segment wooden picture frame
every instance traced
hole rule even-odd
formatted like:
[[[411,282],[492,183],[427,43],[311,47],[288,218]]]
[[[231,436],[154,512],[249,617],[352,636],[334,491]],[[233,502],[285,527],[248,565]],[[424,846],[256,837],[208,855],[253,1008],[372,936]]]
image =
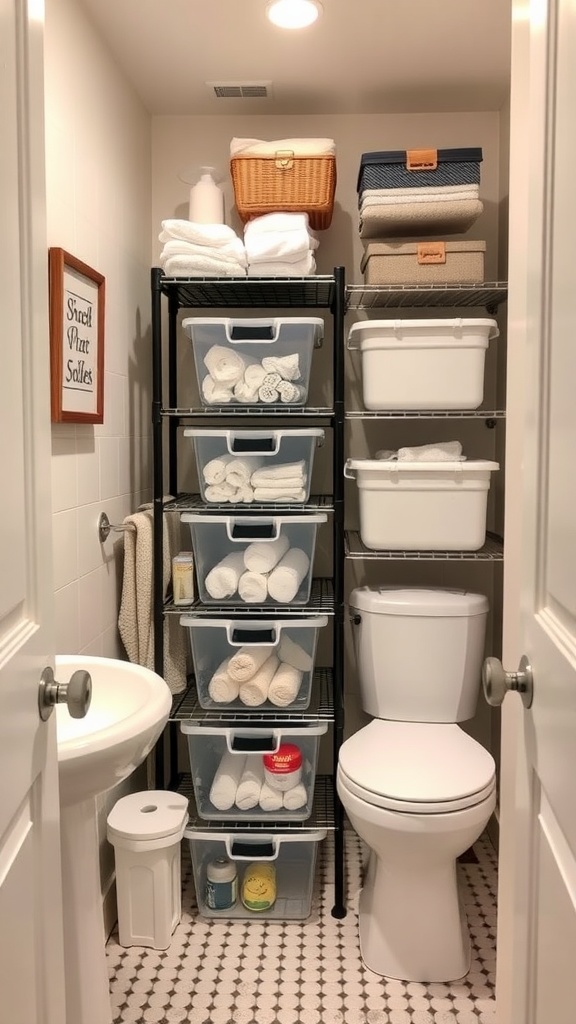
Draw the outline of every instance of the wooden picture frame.
[[[105,277],[61,248],[49,248],[49,298],[51,401],[51,422],[88,423],[104,423],[104,353]]]

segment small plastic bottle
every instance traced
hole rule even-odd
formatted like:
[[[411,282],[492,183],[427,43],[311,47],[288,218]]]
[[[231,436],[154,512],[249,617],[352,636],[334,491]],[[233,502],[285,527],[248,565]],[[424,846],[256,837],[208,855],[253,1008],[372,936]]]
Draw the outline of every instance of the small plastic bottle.
[[[189,551],[182,551],[172,559],[172,579],[173,601],[175,605],[188,605],[194,602],[193,562],[193,554]]]
[[[200,180],[190,189],[189,208],[189,220],[196,223],[209,224],[224,224],[224,196],[222,191],[216,183],[213,176],[214,168],[208,167],[202,167]]]
[[[208,863],[206,869],[206,886],[205,895],[206,905],[213,910],[226,910],[231,908],[235,905],[238,895],[238,880],[236,864],[226,857],[221,856]]]

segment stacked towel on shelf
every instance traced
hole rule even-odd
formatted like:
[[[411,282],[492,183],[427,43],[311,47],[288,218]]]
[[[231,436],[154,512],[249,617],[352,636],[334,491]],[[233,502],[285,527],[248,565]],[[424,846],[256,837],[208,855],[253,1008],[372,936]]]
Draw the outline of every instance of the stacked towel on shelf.
[[[243,811],[250,811],[257,807],[266,812],[275,812],[283,808],[287,810],[299,810],[306,806],[308,799],[306,783],[302,781],[286,791],[276,790],[265,781],[263,759],[259,754],[238,755],[227,751],[220,760],[209,793],[210,802],[220,811],[228,811],[235,807]],[[307,761],[305,776],[310,776],[311,768]]]
[[[221,224],[202,224],[184,220],[171,219],[163,221],[159,239],[164,245],[158,261],[167,277],[245,277],[247,264],[245,248],[242,239],[237,236],[233,229]]]
[[[449,441],[401,448],[396,451],[390,450],[381,450],[376,452],[376,459],[380,461],[419,462],[461,462],[466,461],[466,456],[462,454],[462,444],[458,441]]]
[[[303,672],[312,670],[312,660],[301,647],[286,637],[288,645],[282,643],[275,649],[268,647],[244,647],[219,665],[208,684],[208,693],[214,704],[231,704],[237,700],[247,706],[259,707],[267,701],[278,707],[289,707],[297,698],[303,681]],[[292,659],[308,665],[308,669],[298,669],[286,659],[286,651]]]
[[[309,226],[309,219],[307,213],[283,213],[277,212],[257,217],[247,223],[244,229],[244,241],[249,277],[299,277],[315,275],[316,270],[314,252],[319,246],[318,238]]]
[[[210,802],[220,811],[230,810],[234,805],[236,798],[238,787],[242,778],[247,758],[227,751],[223,756],[216,770],[209,794]]]
[[[293,601],[310,569],[310,558],[301,548],[290,548],[288,538],[282,532],[279,537],[272,541],[253,542],[242,552],[228,554],[206,574],[205,587],[212,600],[219,601],[230,598],[238,592],[239,598],[247,603],[257,604],[264,603],[269,598],[283,604]]]
[[[201,384],[203,397],[206,403],[211,405],[226,404],[234,401],[246,404],[304,404],[306,397],[306,388],[298,382],[302,380],[298,353],[289,353],[283,356],[265,356],[260,363],[226,346],[213,345],[204,356],[204,363],[208,371]]]
[[[205,464],[202,471],[205,485],[204,492],[207,501],[220,503],[259,502],[304,502],[306,498],[307,475],[304,460],[294,463],[267,465],[255,457],[244,458],[223,456],[214,459]]]

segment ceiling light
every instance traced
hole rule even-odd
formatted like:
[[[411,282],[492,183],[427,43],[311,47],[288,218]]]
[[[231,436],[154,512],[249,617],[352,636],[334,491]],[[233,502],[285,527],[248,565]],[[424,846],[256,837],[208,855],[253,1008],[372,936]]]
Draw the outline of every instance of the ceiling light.
[[[272,23],[282,28],[293,29],[308,27],[316,21],[322,11],[322,6],[319,0],[272,0],[268,4],[266,10],[267,16]]]

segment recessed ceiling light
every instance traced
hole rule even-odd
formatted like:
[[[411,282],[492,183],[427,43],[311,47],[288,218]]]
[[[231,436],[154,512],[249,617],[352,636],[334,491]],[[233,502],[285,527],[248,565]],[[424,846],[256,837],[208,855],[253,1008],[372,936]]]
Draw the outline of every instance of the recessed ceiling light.
[[[293,29],[308,27],[316,21],[322,11],[322,6],[319,0],[272,0],[268,4],[266,10],[267,16],[272,23],[282,28]]]

